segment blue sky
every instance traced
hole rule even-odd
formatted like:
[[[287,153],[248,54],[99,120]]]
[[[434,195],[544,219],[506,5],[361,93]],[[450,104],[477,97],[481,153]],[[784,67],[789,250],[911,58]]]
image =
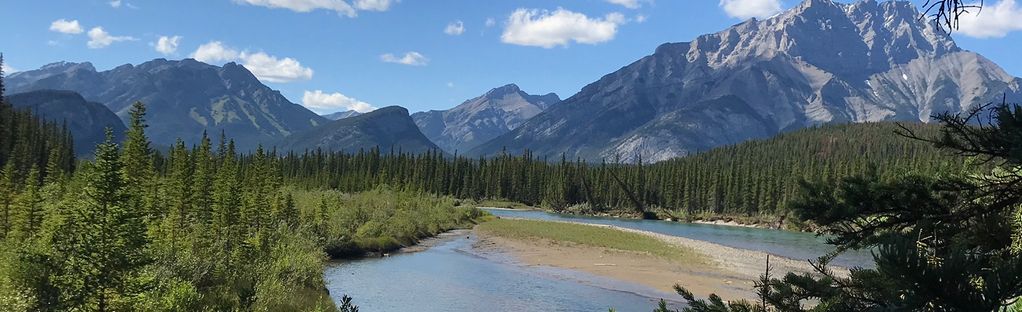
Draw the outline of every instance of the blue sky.
[[[531,0],[509,1],[454,0],[119,0],[28,1],[0,0],[0,46],[9,67],[18,70],[32,69],[56,61],[90,61],[101,71],[127,63],[137,64],[156,58],[180,59],[194,56],[216,65],[230,60],[245,64],[270,87],[279,90],[294,103],[305,104],[320,113],[400,104],[412,111],[449,108],[494,87],[513,82],[532,94],[555,92],[565,99],[596,79],[651,53],[660,43],[688,41],[701,34],[718,31],[747,17],[767,14],[799,4],[798,0]],[[1022,59],[1016,56],[1022,42],[1022,11],[1014,0],[987,1],[986,19],[955,35],[960,47],[980,52],[1016,76],[1022,76]]]

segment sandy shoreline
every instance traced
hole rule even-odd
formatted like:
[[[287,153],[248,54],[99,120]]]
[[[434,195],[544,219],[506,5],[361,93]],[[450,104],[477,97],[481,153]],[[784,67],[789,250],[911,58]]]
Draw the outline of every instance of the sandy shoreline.
[[[689,289],[698,297],[705,297],[714,292],[726,299],[755,299],[754,282],[764,271],[767,253],[734,248],[708,242],[619,227],[570,222],[562,222],[609,228],[649,236],[675,246],[686,247],[706,255],[710,263],[679,263],[647,254],[571,244],[561,242],[537,240],[522,241],[489,235],[476,231],[479,238],[475,247],[481,250],[500,251],[506,252],[523,264],[533,266],[548,266],[579,271],[643,285],[673,294],[673,284],[679,284]],[[787,272],[813,272],[812,268],[807,261],[791,259],[770,255],[770,262],[775,279]],[[834,268],[840,275],[847,275],[847,268]]]

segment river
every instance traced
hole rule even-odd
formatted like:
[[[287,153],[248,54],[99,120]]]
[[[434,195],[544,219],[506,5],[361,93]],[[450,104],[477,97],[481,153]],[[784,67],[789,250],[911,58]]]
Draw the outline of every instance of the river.
[[[351,296],[362,311],[607,311],[610,307],[620,311],[651,311],[658,298],[668,298],[675,307],[680,296],[664,293],[644,286],[604,278],[580,272],[544,267],[523,266],[504,254],[472,248],[476,238],[468,231],[441,239],[426,250],[412,253],[399,253],[389,257],[339,261],[330,264],[324,273],[328,290],[337,302],[343,294]],[[486,209],[496,216],[546,220],[555,220],[612,225],[707,241],[733,247],[760,251],[795,259],[813,259],[830,250],[822,239],[811,234],[765,229],[659,221],[575,216],[537,211]],[[872,260],[867,252],[844,254],[833,262],[843,266],[870,266]]]

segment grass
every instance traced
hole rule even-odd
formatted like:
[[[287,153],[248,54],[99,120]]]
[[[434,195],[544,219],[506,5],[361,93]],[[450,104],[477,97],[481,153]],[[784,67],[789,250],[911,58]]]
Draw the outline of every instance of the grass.
[[[534,207],[521,203],[517,202],[500,200],[482,200],[478,202],[477,201],[476,206],[479,207],[505,208],[508,209],[530,209]]]
[[[480,232],[500,237],[518,240],[533,240],[537,239],[548,240],[560,243],[574,244],[630,252],[642,253],[681,263],[697,263],[704,264],[709,262],[705,255],[689,248],[669,244],[653,237],[641,234],[604,227],[558,222],[523,220],[498,219],[480,224],[477,228]]]

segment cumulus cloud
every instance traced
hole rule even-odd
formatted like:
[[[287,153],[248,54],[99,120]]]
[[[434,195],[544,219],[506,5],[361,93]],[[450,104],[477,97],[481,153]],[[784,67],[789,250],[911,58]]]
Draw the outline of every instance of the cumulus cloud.
[[[287,9],[297,12],[310,12],[316,10],[325,10],[334,11],[341,15],[349,17],[356,17],[358,10],[367,11],[387,11],[396,0],[354,0],[353,4],[344,0],[235,0],[235,2],[264,7]]]
[[[495,19],[491,17],[492,18],[487,18],[485,21],[485,26],[488,27],[492,27],[496,25],[496,21]]]
[[[177,51],[181,37],[182,36],[161,36],[157,41],[154,46],[155,50],[163,54],[168,55],[175,53]]]
[[[724,10],[727,15],[734,18],[747,19],[754,17],[759,18],[767,18],[781,12],[781,0],[720,0],[719,4]]]
[[[310,68],[304,67],[295,59],[286,57],[282,58],[275,57],[262,52],[252,53],[248,53],[242,52],[240,57],[245,67],[261,80],[278,83],[282,83],[300,80],[308,80],[312,78],[314,71]]]
[[[314,91],[305,91],[303,97],[303,106],[315,111],[322,113],[337,111],[342,111],[353,110],[360,113],[364,113],[377,109],[368,103],[347,96],[338,92],[330,93],[326,93],[320,90]]]
[[[609,41],[615,37],[618,27],[627,21],[621,13],[611,13],[602,18],[591,18],[583,14],[570,11],[560,8],[552,12],[544,10],[526,9],[521,8],[516,10],[509,16],[506,27],[501,37],[502,42],[511,44],[549,48],[557,46],[568,46],[571,41],[583,44],[597,44]]]
[[[118,8],[121,7],[122,3],[122,0],[113,0],[108,2],[109,5],[114,8]]]
[[[1022,8],[1017,5],[1015,0],[1002,0],[995,4],[987,3],[982,10],[972,10],[967,14],[960,16],[959,32],[967,36],[978,38],[996,38],[1005,37],[1009,32],[1022,30]]]
[[[389,10],[390,6],[395,1],[389,0],[355,0],[354,5],[358,10],[373,11],[385,11]]]
[[[84,30],[78,20],[73,20],[59,19],[51,23],[49,30],[56,32],[67,34],[81,34]]]
[[[220,63],[232,61],[236,61],[240,63],[255,75],[260,80],[269,82],[284,83],[299,80],[310,80],[315,72],[311,68],[305,67],[296,59],[288,57],[281,58],[261,52],[252,53],[235,49],[226,45],[219,41],[212,41],[201,45],[192,53],[191,57],[199,61],[209,63]]]
[[[92,49],[97,49],[106,47],[116,42],[127,41],[133,41],[138,39],[128,36],[115,36],[111,35],[107,32],[101,27],[95,27],[90,29],[87,34],[90,40],[87,42],[87,46]]]
[[[636,9],[640,7],[641,6],[639,2],[639,0],[606,0],[606,2],[623,6],[630,9]]]
[[[207,43],[200,45],[191,57],[199,61],[207,63],[218,63],[237,60],[240,53],[238,51],[228,47],[219,41],[212,41]]]
[[[400,57],[390,53],[387,53],[380,56],[380,58],[383,62],[394,63],[413,66],[423,66],[427,65],[429,60],[423,55],[417,52],[412,51],[406,53]]]
[[[455,36],[463,34],[465,30],[463,22],[459,20],[459,21],[452,22],[447,25],[444,30],[444,33],[450,35]]]
[[[648,18],[647,16],[640,14],[635,17],[635,21],[638,23],[644,23]]]

